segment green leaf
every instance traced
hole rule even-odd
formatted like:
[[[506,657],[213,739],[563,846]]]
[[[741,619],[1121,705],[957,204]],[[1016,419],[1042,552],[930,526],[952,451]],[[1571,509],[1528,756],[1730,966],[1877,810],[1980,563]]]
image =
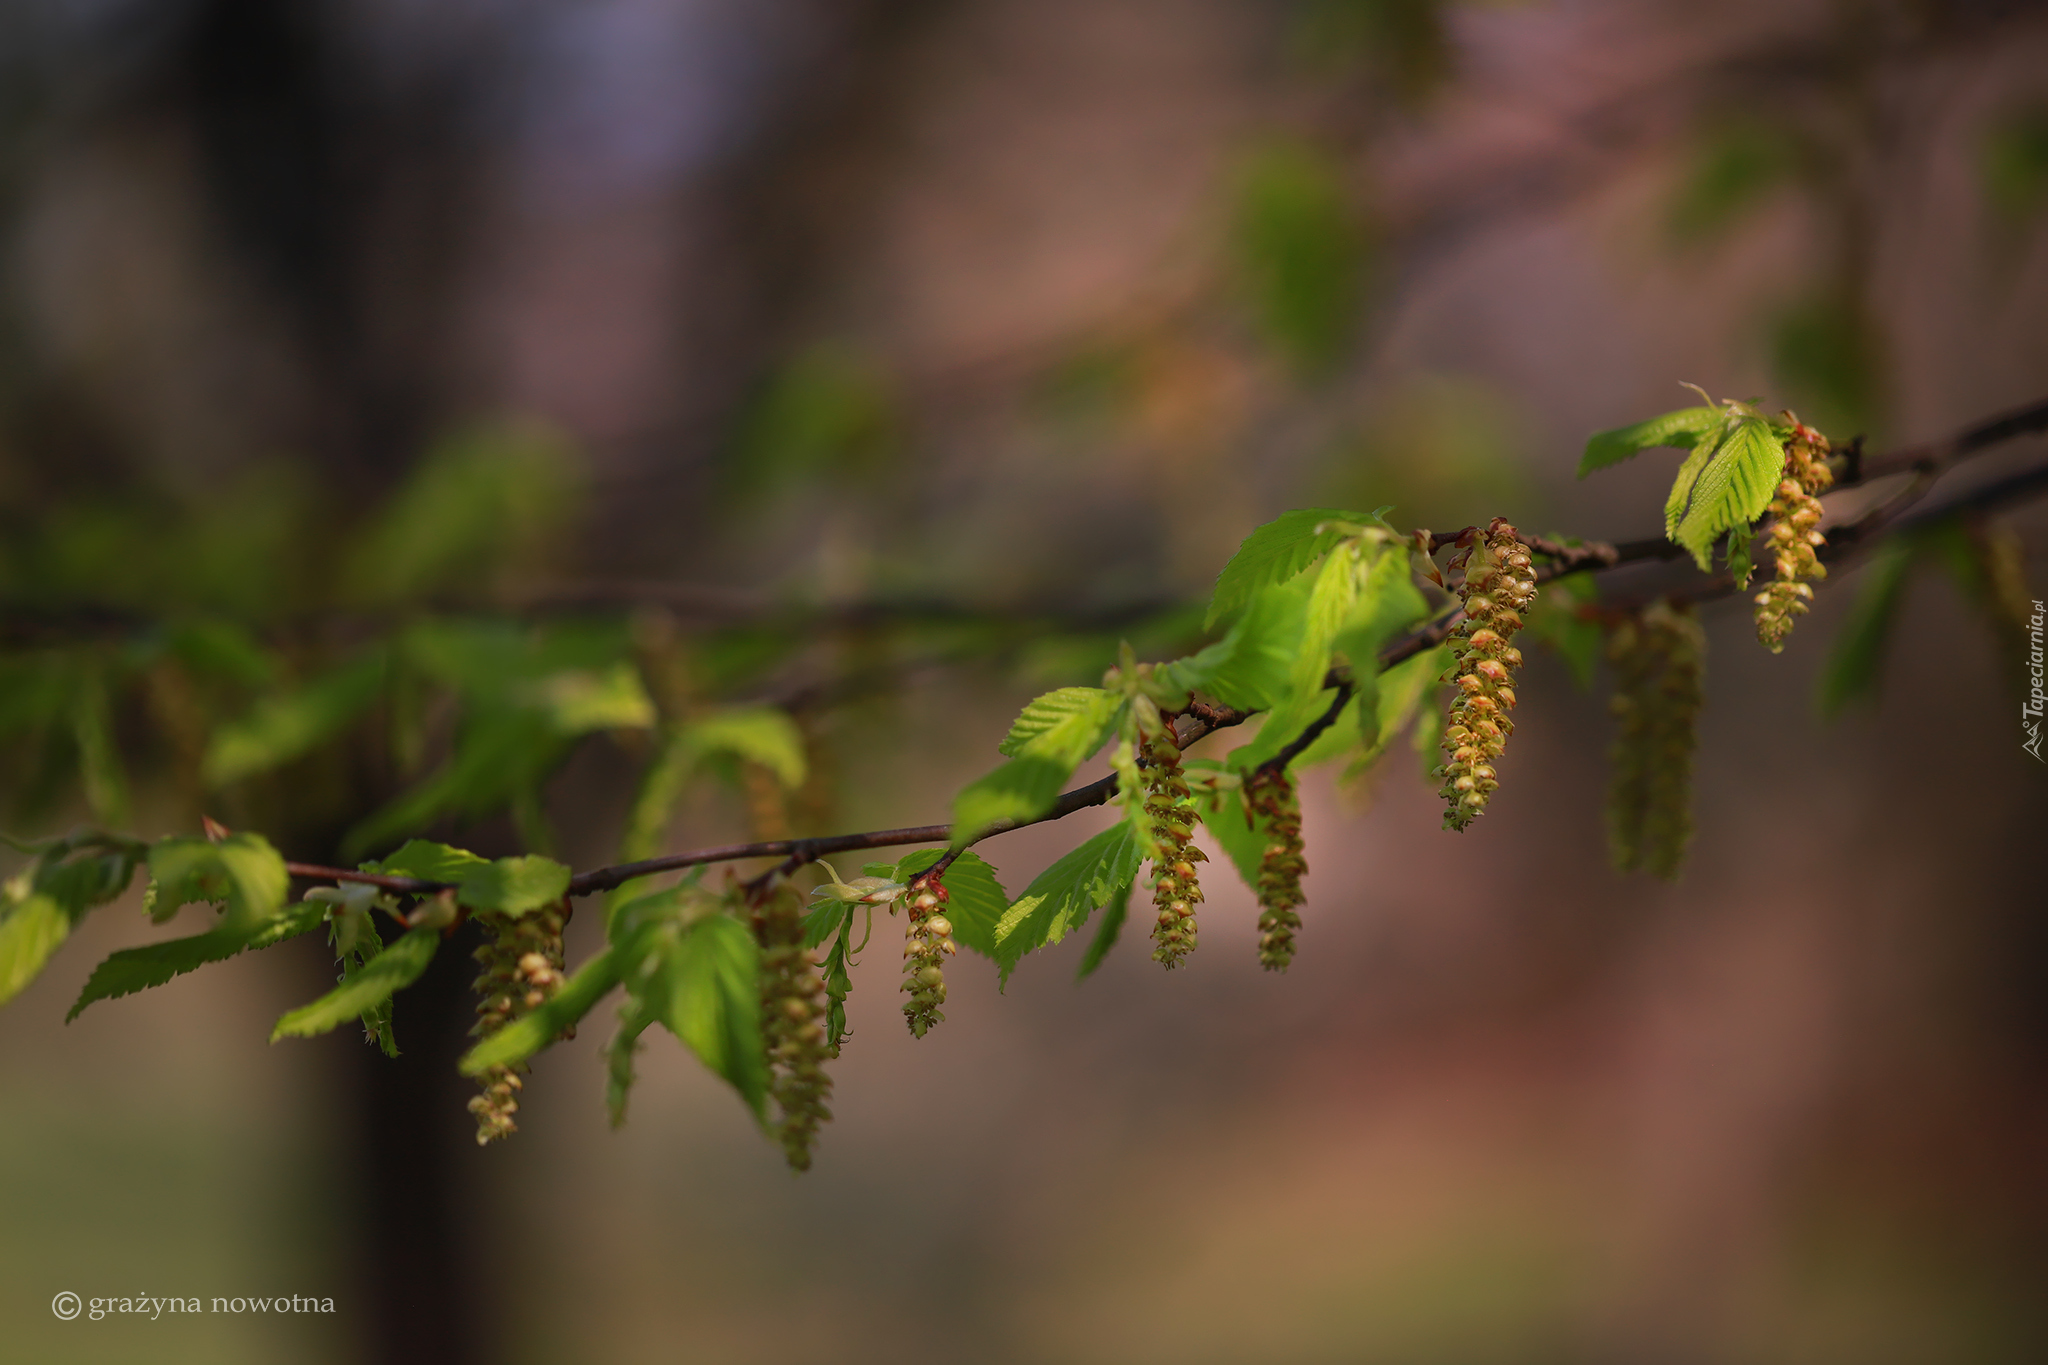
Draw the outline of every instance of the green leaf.
[[[1437,646],[1383,670],[1378,679],[1378,703],[1374,737],[1367,742],[1361,755],[1348,766],[1342,780],[1352,781],[1377,761],[1409,722],[1416,721],[1415,746],[1424,757],[1424,773],[1437,762],[1432,754],[1442,727],[1442,711],[1428,704],[1435,681],[1451,667],[1455,658],[1447,646]]]
[[[1667,538],[1691,551],[1699,569],[1710,570],[1715,542],[1727,531],[1755,523],[1770,503],[1785,465],[1781,438],[1767,420],[1731,412],[1717,439],[1702,439],[1681,467],[1666,505]]]
[[[91,1004],[104,999],[116,998],[165,984],[177,976],[213,962],[226,960],[246,951],[264,949],[314,929],[325,920],[328,908],[323,902],[298,902],[247,934],[218,928],[201,934],[115,952],[96,967],[66,1017],[67,1024]]]
[[[317,679],[298,690],[264,699],[247,716],[214,731],[201,764],[201,777],[210,787],[219,787],[277,767],[303,755],[337,733],[374,702],[385,682],[387,653],[379,648]]]
[[[1267,714],[1257,733],[1249,743],[1231,752],[1230,763],[1234,769],[1245,770],[1274,758],[1328,710],[1336,695],[1336,688],[1324,688],[1317,692],[1293,697]]]
[[[797,788],[804,782],[808,765],[802,733],[787,713],[771,707],[747,707],[715,712],[692,720],[683,729],[684,740],[700,755],[727,754],[769,769],[786,788]]]
[[[1752,541],[1754,528],[1751,524],[1730,529],[1724,548],[1724,562],[1736,590],[1740,591],[1747,587],[1754,570],[1752,555]]]
[[[1920,546],[1896,539],[1880,546],[1863,570],[1857,594],[1835,638],[1820,679],[1817,700],[1822,715],[1831,718],[1876,693],[1886,643],[1903,597],[1905,583]]]
[[[804,944],[807,949],[816,948],[844,922],[850,907],[848,902],[834,897],[829,897],[820,901],[803,919]],[[889,872],[893,872],[893,866],[889,866]]]
[[[705,716],[666,731],[655,757],[642,776],[621,844],[621,861],[638,861],[655,856],[685,787],[701,763],[710,755],[723,753],[758,763],[776,774],[786,787],[800,786],[806,777],[807,765],[803,735],[785,713],[771,708],[737,708]],[[613,893],[614,899],[637,888],[630,882]]]
[[[527,696],[537,705],[553,732],[566,738],[604,730],[651,728],[656,718],[656,711],[635,666],[622,660],[606,669],[572,669],[555,673],[534,684]]]
[[[725,914],[707,914],[686,927],[662,926],[654,937],[658,965],[642,995],[655,1010],[659,1019],[713,1071],[731,1084],[759,1119],[764,1115],[769,1075],[759,1012],[759,949],[750,930]]]
[[[287,1036],[310,1037],[328,1032],[340,1025],[354,1020],[392,998],[397,991],[411,984],[424,972],[441,943],[440,930],[430,927],[411,929],[334,990],[315,1001],[282,1015],[272,1031],[271,1042]]]
[[[634,1063],[640,1036],[655,1023],[655,1017],[639,1002],[630,998],[621,1010],[618,1029],[606,1048],[607,1072],[606,1098],[609,1121],[614,1130],[624,1125],[630,1093],[635,1080]]]
[[[1289,691],[1293,697],[1306,697],[1322,692],[1337,638],[1358,602],[1361,578],[1358,546],[1346,545],[1334,549],[1326,558],[1312,588],[1304,617],[1304,629],[1301,644],[1290,670]]]
[[[1354,734],[1370,744],[1375,737],[1381,651],[1390,641],[1423,623],[1431,614],[1430,604],[1415,584],[1410,552],[1406,547],[1388,546],[1381,550],[1369,566],[1355,606],[1336,642],[1335,652],[1350,665],[1354,695],[1348,714],[1339,716],[1335,723],[1289,766],[1297,770],[1337,757]]]
[[[1589,439],[1578,469],[1578,478],[1623,461],[1646,449],[1662,447],[1692,448],[1701,436],[1717,428],[1723,418],[1723,409],[1716,407],[1694,407],[1671,412],[1632,425],[1597,433]]]
[[[92,832],[28,843],[6,840],[17,848],[35,855],[33,865],[0,887],[0,1005],[13,998],[36,977],[79,920],[92,909],[118,897],[131,882],[135,866],[146,856],[147,848],[138,841]]]
[[[1032,732],[1015,744],[1004,742],[1017,756],[961,791],[954,802],[953,845],[962,846],[1003,822],[1018,824],[1034,820],[1048,812],[1077,766],[1100,750],[1125,712],[1124,699],[1100,689],[1074,689],[1062,703],[1052,703],[1042,696],[1017,721]],[[1031,708],[1047,702],[1035,715]]]
[[[474,1076],[494,1066],[517,1067],[553,1043],[592,1010],[620,982],[619,959],[614,947],[607,946],[572,973],[545,1003],[476,1044],[458,1063],[462,1074]]]
[[[993,960],[997,957],[995,934],[997,925],[1009,905],[1009,899],[989,863],[970,851],[962,851],[941,878],[948,893],[945,913],[954,925],[953,937],[959,944]],[[946,850],[925,848],[905,856],[896,866],[895,880],[906,882],[938,861]]]
[[[953,837],[956,845],[964,845],[998,827],[1013,827],[1036,819],[1050,811],[1076,766],[1029,754],[1006,763],[963,789],[954,800]]]
[[[1107,904],[1136,877],[1141,861],[1129,822],[1121,822],[1087,840],[1043,871],[1001,915],[991,936],[1003,985],[1021,957],[1037,948],[1062,941],[1068,932],[1080,928],[1097,908]]]
[[[1047,742],[1059,748],[1074,748],[1079,742],[1078,736],[1100,730],[1106,720],[1113,715],[1121,699],[1104,689],[1091,687],[1065,687],[1033,699],[1016,718],[997,752],[1006,757],[1017,757],[1027,745],[1065,727],[1071,727],[1077,737],[1070,740],[1055,738]],[[1102,743],[1099,738],[1089,754]]]
[[[45,894],[33,894],[8,908],[0,923],[0,1005],[10,1000],[34,980],[71,931],[75,919],[53,898]]]
[[[1357,527],[1374,523],[1375,516],[1336,509],[1312,508],[1287,512],[1250,533],[1219,575],[1204,622],[1205,629],[1241,607],[1261,591],[1286,582],[1309,567],[1340,541],[1355,533]]]
[[[290,881],[282,858],[260,834],[237,833],[216,844],[203,839],[173,836],[153,845],[147,857],[153,885],[144,904],[156,921],[166,920],[186,903],[205,902],[223,905],[226,914],[218,927],[237,933],[250,933],[284,907]]]
[[[463,875],[457,895],[461,903],[474,909],[518,916],[561,900],[566,893],[572,869],[552,859],[531,855],[501,859],[471,868]]]
[[[1316,580],[1298,574],[1283,584],[1261,589],[1251,595],[1224,638],[1188,659],[1169,666],[1176,684],[1203,691],[1225,705],[1249,711],[1267,710],[1284,697],[1306,626],[1308,600]]]
[[[458,885],[473,872],[489,865],[487,860],[474,853],[431,841],[413,839],[383,859],[362,864],[359,870]]]
[[[1083,980],[1096,970],[1116,943],[1126,919],[1134,882],[1123,886],[1106,907],[1095,934],[1088,947],[1077,970],[1077,980]]]
[[[1220,785],[1211,789],[1201,801],[1202,821],[1232,863],[1246,885],[1256,890],[1267,842],[1265,835],[1256,828],[1240,787],[1233,785]],[[1249,765],[1245,765],[1239,772],[1249,772]]]
[[[1547,645],[1563,657],[1581,691],[1590,687],[1604,645],[1604,633],[1599,623],[1581,616],[1579,608],[1598,600],[1598,587],[1593,573],[1579,570],[1544,585],[1526,619],[1524,634],[1527,639]]]

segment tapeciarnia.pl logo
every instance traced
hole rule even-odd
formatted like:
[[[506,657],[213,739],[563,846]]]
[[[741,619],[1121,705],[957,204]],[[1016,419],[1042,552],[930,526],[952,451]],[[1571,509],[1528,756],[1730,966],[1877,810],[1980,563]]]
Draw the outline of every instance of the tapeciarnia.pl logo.
[[[2039,761],[2048,762],[2042,755],[2042,722],[2044,708],[2048,708],[2048,692],[2044,692],[2044,617],[2048,617],[2048,611],[2041,600],[2033,600],[2029,627],[2029,646],[2028,666],[2030,681],[2029,696],[2023,704],[2022,723],[2027,737],[2022,748]]]

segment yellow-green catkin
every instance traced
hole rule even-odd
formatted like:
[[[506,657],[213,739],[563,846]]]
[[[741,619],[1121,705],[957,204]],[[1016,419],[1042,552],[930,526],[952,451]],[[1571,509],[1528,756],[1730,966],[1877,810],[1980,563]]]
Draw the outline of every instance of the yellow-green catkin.
[[[1445,801],[1444,827],[1462,832],[1484,809],[1498,785],[1495,766],[1514,727],[1507,714],[1517,705],[1512,683],[1523,657],[1510,643],[1537,594],[1532,558],[1512,525],[1497,517],[1468,555],[1460,590],[1464,615],[1448,641],[1457,662],[1441,680],[1455,687],[1442,742],[1448,760],[1433,772],[1444,781],[1439,794]]]
[[[1194,907],[1204,900],[1194,866],[1207,857],[1192,841],[1196,815],[1189,801],[1190,789],[1180,765],[1180,749],[1170,721],[1164,720],[1143,734],[1144,811],[1153,838],[1154,959],[1170,971],[1182,964],[1197,945],[1198,926]]]
[[[1610,850],[1617,871],[1640,869],[1671,881],[1679,874],[1692,830],[1690,804],[1692,758],[1695,746],[1696,720],[1703,698],[1704,634],[1691,607],[1660,601],[1611,629],[1607,653],[1616,675],[1616,689],[1609,706],[1617,721],[1609,799]]]
[[[904,895],[907,922],[902,991],[910,995],[902,1008],[912,1035],[920,1038],[945,1017],[939,1008],[946,999],[944,960],[958,952],[950,921],[942,910],[950,896],[941,881],[928,873],[912,879]]]
[[[546,1002],[559,987],[563,978],[562,932],[569,914],[566,900],[516,916],[480,911],[472,917],[486,932],[487,941],[473,955],[483,968],[472,987],[483,997],[471,1035],[487,1037]],[[524,1067],[493,1066],[478,1076],[482,1092],[467,1103],[477,1122],[477,1141],[480,1146],[513,1134]]]
[[[1827,571],[1816,555],[1826,538],[1816,529],[1824,511],[1816,495],[1831,485],[1834,477],[1827,463],[1828,441],[1820,433],[1795,422],[1793,436],[1786,442],[1786,468],[1768,512],[1773,522],[1767,539],[1775,570],[1775,579],[1754,597],[1757,639],[1774,653],[1781,652],[1797,617],[1806,613],[1814,592],[1808,580],[1825,578]]]
[[[760,948],[760,999],[764,1042],[771,1070],[770,1091],[779,1111],[778,1132],[790,1168],[801,1172],[810,1168],[819,1127],[832,1116],[825,1102],[831,1091],[831,1080],[823,1070],[826,1057],[826,984],[804,948],[801,905],[795,890],[784,883],[754,910],[754,925]]]
[[[1300,880],[1306,871],[1298,795],[1290,777],[1282,770],[1256,769],[1244,784],[1244,794],[1257,826],[1265,831],[1267,841],[1258,877],[1258,898],[1260,906],[1258,947],[1260,964],[1268,970],[1285,972],[1295,954],[1295,938],[1302,922],[1296,907],[1304,903]]]

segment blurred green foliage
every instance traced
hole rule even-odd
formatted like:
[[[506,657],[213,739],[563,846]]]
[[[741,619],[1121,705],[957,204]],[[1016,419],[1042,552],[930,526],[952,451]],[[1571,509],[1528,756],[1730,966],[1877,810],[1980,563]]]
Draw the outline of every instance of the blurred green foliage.
[[[1470,521],[1472,507],[1494,507],[1521,523],[1532,515],[1532,488],[1523,472],[1517,443],[1518,415],[1498,393],[1477,381],[1457,376],[1427,375],[1413,377],[1367,405],[1362,423],[1332,447],[1313,476],[1307,491],[1314,502],[1338,506],[1374,506],[1390,502],[1399,524],[1450,528]]]
[[[1880,388],[1883,365],[1882,344],[1877,325],[1866,314],[1858,299],[1840,291],[1829,291],[1783,305],[1772,323],[1770,338],[1771,366],[1776,383],[1805,421],[1827,431],[1847,435],[1873,432],[1883,417]]]
[[[1347,189],[1339,163],[1327,154],[1304,144],[1275,144],[1252,155],[1243,166],[1238,183],[1233,239],[1240,280],[1269,339],[1290,363],[1305,374],[1325,373],[1340,359],[1359,322],[1370,240]]]
[[[2035,104],[2010,111],[1990,129],[1984,140],[1981,158],[1981,173],[1987,196],[1994,207],[2009,219],[2028,218],[2048,202],[2048,104]]]
[[[1442,0],[1307,0],[1295,12],[1290,34],[1292,48],[1306,64],[1326,68],[1364,67],[1403,102],[1414,102],[1439,87],[1453,72],[1454,57]]]
[[[850,347],[821,343],[794,353],[766,382],[752,406],[729,457],[728,484],[740,496],[768,496],[802,484],[871,477],[887,469],[899,452],[901,433],[900,407],[881,368]]]
[[[1688,245],[1716,239],[1793,178],[1800,164],[1797,144],[1786,128],[1757,120],[1742,120],[1708,127],[1697,142],[1670,202],[1666,223],[1675,241]]]

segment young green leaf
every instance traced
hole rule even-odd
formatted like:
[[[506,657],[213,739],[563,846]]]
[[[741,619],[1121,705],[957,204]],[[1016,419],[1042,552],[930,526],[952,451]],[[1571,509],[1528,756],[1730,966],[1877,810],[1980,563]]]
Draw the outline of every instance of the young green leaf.
[[[682,727],[683,742],[693,749],[698,759],[723,753],[761,766],[774,773],[783,786],[793,789],[802,785],[806,778],[807,762],[803,735],[787,713],[773,707],[743,707],[714,712],[697,718]]]
[[[202,965],[225,960],[246,951],[266,948],[314,929],[324,921],[329,907],[320,901],[304,901],[288,907],[250,933],[218,928],[201,934],[114,952],[96,967],[66,1017],[67,1024],[94,1002],[128,995],[163,984]]]
[[[1283,584],[1254,591],[1224,637],[1190,658],[1167,666],[1173,684],[1204,691],[1223,704],[1245,710],[1266,710],[1279,702],[1285,695],[1306,626],[1307,604],[1316,579],[1298,574]]]
[[[1255,827],[1240,786],[1218,784],[1201,797],[1202,822],[1230,860],[1247,886],[1256,890],[1266,844],[1265,835]]]
[[[463,875],[457,895],[460,902],[470,908],[517,916],[561,900],[568,887],[572,871],[564,864],[536,855],[500,859],[471,868]]]
[[[1710,569],[1715,542],[1730,530],[1754,525],[1774,496],[1785,463],[1782,440],[1767,419],[1730,411],[1721,427],[1701,439],[1681,467],[1666,505],[1667,538],[1689,550],[1702,571]]]
[[[1076,767],[1036,755],[1024,755],[1005,764],[961,790],[954,802],[953,836],[957,845],[965,844],[999,826],[1007,827],[1027,823],[1049,812]]]
[[[995,930],[1010,901],[989,863],[970,851],[962,851],[949,866],[942,879],[949,895],[944,911],[954,926],[952,936],[960,945],[992,959],[997,957]],[[905,882],[935,864],[946,851],[938,849],[923,849],[905,856],[896,866],[894,881]]]
[[[1593,471],[1619,463],[1646,449],[1662,447],[1692,448],[1701,436],[1719,426],[1724,411],[1717,407],[1694,407],[1671,412],[1632,425],[1597,433],[1589,439],[1578,469],[1578,477],[1583,478]]]
[[[634,1063],[641,1035],[656,1022],[653,1014],[639,1001],[630,997],[621,1009],[618,1029],[606,1047],[607,1076],[606,1093],[607,1112],[611,1126],[616,1129],[624,1125],[630,1093],[635,1080]]]
[[[732,1085],[759,1120],[764,1116],[769,1076],[760,1019],[759,949],[752,933],[735,919],[725,914],[708,914],[683,927],[662,926],[653,943],[660,962],[651,982],[656,988],[644,994],[660,1021],[691,1049],[708,1068]]]
[[[1303,571],[1340,541],[1356,533],[1356,527],[1372,524],[1378,516],[1336,509],[1311,508],[1287,512],[1252,531],[1220,573],[1204,623],[1205,629],[1240,608],[1261,590],[1284,583]]]
[[[1126,917],[1135,880],[1121,888],[1106,906],[1096,931],[1078,967],[1076,980],[1083,980],[1096,970],[1117,942]]]
[[[414,838],[383,859],[362,864],[360,870],[423,880],[459,884],[474,871],[489,866],[489,861],[469,851]]]
[[[0,887],[0,1005],[11,999],[37,976],[77,922],[92,909],[121,895],[132,879],[134,869],[146,855],[148,847],[137,841],[92,832],[25,844],[6,841],[35,858],[30,868]]]
[[[495,1066],[517,1067],[553,1043],[592,1010],[620,981],[617,950],[608,945],[571,974],[546,1002],[478,1043],[458,1062],[462,1074],[473,1077]]]
[[[171,836],[151,847],[148,857],[152,885],[144,906],[158,922],[166,920],[185,904],[205,901],[223,905],[226,913],[218,927],[242,934],[251,933],[283,907],[290,882],[281,856],[261,835],[237,832],[217,844],[204,839]]]
[[[287,1036],[309,1037],[323,1034],[390,999],[399,990],[411,984],[424,972],[442,941],[439,929],[423,927],[410,930],[337,988],[317,1000],[283,1015],[272,1031],[271,1042]]]
[[[0,1005],[10,1000],[33,980],[68,935],[73,925],[73,917],[48,894],[32,894],[9,906],[0,920]]]
[[[1099,732],[1115,711],[1121,698],[1099,687],[1065,687],[1034,698],[1017,717],[997,751],[1005,757],[1018,757],[1032,742],[1044,739],[1049,747],[1065,750],[1079,747],[1083,736]],[[1088,753],[1101,746],[1099,738]]]
[[[1097,908],[1107,904],[1136,877],[1141,861],[1130,824],[1126,820],[1095,835],[1042,872],[1002,914],[993,931],[994,952],[1003,985],[1023,955],[1039,947],[1060,942],[1068,932],[1080,928]]]
[[[1305,610],[1303,638],[1290,670],[1289,692],[1292,697],[1310,696],[1322,691],[1337,639],[1358,602],[1361,585],[1361,549],[1355,544],[1344,544],[1329,552],[1316,578]],[[1405,568],[1405,552],[1400,557]]]

